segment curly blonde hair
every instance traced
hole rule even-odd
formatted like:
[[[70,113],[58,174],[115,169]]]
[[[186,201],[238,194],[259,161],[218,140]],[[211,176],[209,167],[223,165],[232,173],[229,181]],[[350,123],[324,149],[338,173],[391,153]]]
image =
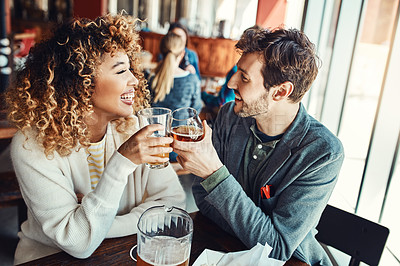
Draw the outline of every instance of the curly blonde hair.
[[[75,19],[59,26],[52,37],[37,44],[31,49],[24,67],[17,72],[10,87],[6,90],[6,102],[10,121],[24,133],[28,130],[34,128],[37,133],[36,140],[43,145],[46,156],[51,156],[55,151],[62,156],[67,156],[75,149],[88,146],[90,134],[83,118],[93,113],[93,105],[91,99],[94,90],[96,79],[96,70],[101,62],[102,55],[106,53],[114,54],[119,51],[124,51],[130,59],[130,69],[139,82],[135,90],[135,102],[133,106],[133,114],[145,107],[149,107],[150,94],[146,87],[146,82],[140,66],[140,56],[141,48],[138,42],[139,36],[135,29],[136,25],[136,19],[121,14],[113,16],[109,15],[99,17],[95,20],[83,19]],[[134,124],[134,120],[129,117],[116,120],[118,132],[124,132]]]

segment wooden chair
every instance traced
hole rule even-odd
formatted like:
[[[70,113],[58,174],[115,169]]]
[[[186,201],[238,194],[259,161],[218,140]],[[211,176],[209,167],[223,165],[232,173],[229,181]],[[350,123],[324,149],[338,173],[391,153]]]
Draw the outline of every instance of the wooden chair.
[[[353,266],[358,265],[363,262],[369,265],[378,265],[382,253],[389,234],[389,229],[381,225],[365,219],[356,215],[329,205],[328,204],[324,211],[317,227],[318,233],[316,237],[318,241],[341,251],[351,256],[349,266]]]
[[[4,172],[0,174],[0,208],[6,207],[17,206],[18,208],[18,227],[27,219],[27,208],[20,191],[17,179],[14,172]]]

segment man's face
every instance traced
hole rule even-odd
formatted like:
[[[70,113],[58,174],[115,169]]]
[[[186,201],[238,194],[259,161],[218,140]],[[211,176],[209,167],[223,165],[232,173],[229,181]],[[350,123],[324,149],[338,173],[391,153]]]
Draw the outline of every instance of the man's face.
[[[255,117],[262,114],[266,114],[269,109],[269,95],[267,90],[263,84],[263,77],[261,72],[263,65],[261,55],[257,53],[251,53],[249,54],[243,54],[237,64],[238,70],[231,78],[228,83],[228,87],[233,89],[235,94],[235,103],[234,110],[236,114],[242,117]]]

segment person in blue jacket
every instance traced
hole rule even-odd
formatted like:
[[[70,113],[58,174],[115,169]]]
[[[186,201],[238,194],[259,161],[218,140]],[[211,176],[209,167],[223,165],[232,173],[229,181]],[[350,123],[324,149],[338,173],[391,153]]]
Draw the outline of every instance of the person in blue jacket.
[[[181,61],[179,66],[184,70],[188,71],[193,74],[196,74],[200,81],[201,77],[199,67],[199,60],[198,56],[196,52],[188,48],[187,47],[189,40],[189,35],[187,30],[185,26],[178,22],[173,22],[175,23],[171,23],[168,32],[172,32],[180,36],[183,40],[185,44],[185,52],[184,56]]]
[[[262,29],[247,29],[235,46],[242,54],[237,64],[238,70],[228,82],[228,87],[233,89],[235,94],[235,102],[227,103],[221,108],[212,129],[203,121],[205,132],[203,140],[196,142],[182,142],[175,140],[172,146],[182,167],[197,176],[192,187],[193,194],[199,210],[226,231],[236,236],[249,248],[261,243],[273,247],[269,257],[280,260],[311,265],[332,265],[328,256],[315,237],[317,232],[316,226],[335,186],[344,157],[343,147],[339,139],[318,121],[309,115],[301,102],[304,95],[310,88],[318,73],[318,60],[314,47],[305,34],[295,29],[278,28],[271,31]]]
[[[225,79],[225,83],[222,85],[220,90],[216,96],[208,93],[205,91],[202,92],[201,97],[206,107],[211,108],[218,108],[225,104],[226,103],[232,101],[234,101],[235,97],[234,91],[227,86],[228,83],[230,79],[237,71],[237,66],[235,65],[227,74]]]

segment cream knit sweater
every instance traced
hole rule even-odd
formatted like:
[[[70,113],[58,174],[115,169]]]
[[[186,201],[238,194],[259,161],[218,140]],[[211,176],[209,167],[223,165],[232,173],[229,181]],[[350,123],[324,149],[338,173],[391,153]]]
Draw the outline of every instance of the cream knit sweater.
[[[20,131],[14,136],[11,147],[11,155],[16,174],[21,188],[22,194],[28,208],[28,219],[22,225],[14,263],[18,264],[58,252],[62,250],[77,258],[87,258],[92,254],[105,238],[119,237],[137,233],[137,222],[142,212],[150,207],[158,205],[171,205],[184,208],[185,194],[175,173],[171,166],[161,170],[151,170],[144,165],[136,165],[116,151],[118,147],[131,135],[121,134],[117,132],[112,124],[108,125],[106,147],[106,166],[97,186],[92,192],[91,188],[89,170],[85,150],[74,151],[70,156],[62,157],[55,153],[53,159],[46,158],[42,147],[37,144],[33,132],[28,135],[28,140]],[[80,205],[77,201],[76,193],[81,193],[85,195]]]

